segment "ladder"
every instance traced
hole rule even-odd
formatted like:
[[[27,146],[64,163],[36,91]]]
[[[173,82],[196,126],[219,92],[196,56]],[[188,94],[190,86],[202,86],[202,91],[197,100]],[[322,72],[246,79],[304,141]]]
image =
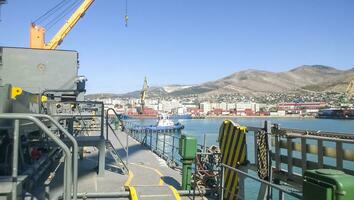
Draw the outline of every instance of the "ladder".
[[[117,167],[122,170],[122,171],[124,174],[128,174],[129,170],[127,166],[121,158],[116,150],[110,140],[107,139],[105,142],[106,144],[106,148],[110,154],[113,158]]]

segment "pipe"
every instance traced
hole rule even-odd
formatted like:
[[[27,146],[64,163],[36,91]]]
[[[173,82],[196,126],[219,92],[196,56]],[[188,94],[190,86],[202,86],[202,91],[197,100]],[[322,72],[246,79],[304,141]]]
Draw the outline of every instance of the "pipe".
[[[111,109],[109,108],[106,113],[105,119],[106,127],[106,131],[105,129],[106,133],[106,140],[109,140],[108,135],[108,130],[109,132],[108,128],[109,124],[108,119],[108,111]],[[102,121],[101,123],[103,123]]]
[[[185,196],[198,195],[203,195],[207,194],[207,191],[204,190],[198,191],[193,192],[193,190],[178,190],[179,195],[181,196]]]
[[[17,198],[17,187],[18,169],[18,164],[19,138],[19,121],[17,118],[14,123],[14,127],[13,146],[13,153],[12,172],[12,200],[16,200]]]
[[[68,147],[53,133],[39,120],[33,116],[32,116],[27,113],[2,113],[4,114],[0,114],[0,119],[7,119],[18,120],[22,119],[23,120],[27,120],[31,121],[35,124],[42,130],[43,130],[45,134],[55,142],[59,147],[63,149],[65,156],[66,170],[70,172],[70,166],[72,166],[72,158],[71,153]],[[68,200],[70,199],[71,189],[70,191],[71,183],[71,178],[69,175],[68,177],[64,177],[64,180],[66,179],[68,180],[66,182],[64,181],[64,191],[65,197],[64,195],[64,200]]]
[[[129,170],[128,168],[129,164],[128,160],[129,156],[129,146],[128,148],[129,144],[129,136],[130,135],[126,134],[126,149],[125,147],[126,151],[126,165],[128,172]]]
[[[55,120],[50,116],[49,115],[39,114],[31,114],[32,116],[41,118],[45,118],[49,120],[61,131],[65,134],[72,143],[73,147],[73,167],[73,195],[74,193],[73,199],[75,200],[77,199],[76,195],[78,190],[78,144],[75,138],[64,128]]]
[[[205,132],[203,135],[203,152],[206,153],[206,147],[207,149],[206,144],[207,137]]]
[[[108,192],[102,193],[98,192],[88,193],[79,193],[77,194],[77,198],[81,199],[94,198],[129,198],[130,196],[130,192],[128,191],[124,191],[120,192]],[[182,196],[189,196],[193,195],[193,191],[191,190],[178,190],[179,195]],[[195,195],[202,195],[206,194],[206,191],[195,191]]]
[[[104,138],[104,106],[103,102],[99,102],[99,103],[101,106],[101,125],[100,123],[101,127],[101,137]],[[107,114],[108,116],[108,113]],[[107,139],[108,141],[108,138]]]
[[[94,198],[129,198],[130,196],[130,192],[128,191],[124,191],[120,192],[114,192],[96,193],[79,193],[77,194],[77,198],[81,199]]]

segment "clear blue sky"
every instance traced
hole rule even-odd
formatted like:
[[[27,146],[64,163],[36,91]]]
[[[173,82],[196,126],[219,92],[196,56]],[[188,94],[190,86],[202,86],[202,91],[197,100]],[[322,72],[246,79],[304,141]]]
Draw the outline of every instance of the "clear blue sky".
[[[237,71],[250,68],[273,71],[284,71],[305,64],[322,64],[347,69],[354,67],[354,0],[348,0],[221,0],[128,0],[129,28],[124,28],[124,0],[96,0],[85,16],[70,33],[61,45],[59,49],[74,49],[80,52],[80,74],[88,76],[88,93],[103,92],[124,92],[142,88],[143,76],[147,75],[151,85],[180,84],[195,84],[217,79]],[[56,4],[59,0],[10,0],[2,8],[2,22],[0,22],[0,45],[11,46],[28,46],[28,30],[30,22]],[[50,38],[64,21],[61,21],[58,25],[49,31],[46,38]]]

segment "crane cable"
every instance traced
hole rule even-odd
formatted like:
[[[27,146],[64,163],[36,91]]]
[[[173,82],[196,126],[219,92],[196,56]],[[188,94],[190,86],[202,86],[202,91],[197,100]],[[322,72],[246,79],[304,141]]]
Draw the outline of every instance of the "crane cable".
[[[35,19],[33,22],[37,24],[38,22],[38,24],[42,22],[46,19],[51,16],[61,8],[63,7],[68,0],[63,0],[61,1],[53,7],[43,14]]]
[[[75,9],[81,2],[79,1],[75,1],[68,6],[53,19],[44,25],[45,28],[46,26],[47,31],[54,27],[60,20],[61,20],[70,13],[72,13]]]
[[[47,19],[54,15],[56,13],[66,5],[68,5],[69,1],[70,0],[62,0],[57,4],[43,14],[36,18],[32,23],[39,24],[43,22]],[[74,9],[80,1],[75,1],[68,6],[58,15],[48,22],[42,27],[44,27],[49,30],[50,29],[56,24],[64,17],[74,10]],[[125,0],[125,14],[124,19],[125,23],[125,27],[128,27],[128,19],[129,21],[128,12],[128,0]]]
[[[125,23],[125,27],[128,27],[128,18],[129,20],[128,15],[128,0],[125,0],[125,18],[124,16]]]

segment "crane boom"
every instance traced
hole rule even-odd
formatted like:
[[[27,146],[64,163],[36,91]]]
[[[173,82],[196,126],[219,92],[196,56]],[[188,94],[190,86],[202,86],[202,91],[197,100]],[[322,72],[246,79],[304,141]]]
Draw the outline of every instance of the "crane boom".
[[[352,80],[348,85],[347,89],[346,90],[347,97],[349,101],[352,99],[352,96],[354,92],[354,80]]]
[[[31,24],[30,31],[30,47],[32,48],[51,49],[55,49],[60,45],[63,40],[68,34],[76,24],[89,8],[95,0],[84,0],[82,4],[81,4],[67,21],[55,35],[46,45],[45,40],[45,32],[46,32],[45,28],[40,26],[33,23]]]
[[[141,105],[141,111],[143,112],[145,104],[145,99],[147,94],[148,86],[147,77],[145,77],[144,80],[144,82],[142,90],[140,94],[141,96],[140,95]]]

